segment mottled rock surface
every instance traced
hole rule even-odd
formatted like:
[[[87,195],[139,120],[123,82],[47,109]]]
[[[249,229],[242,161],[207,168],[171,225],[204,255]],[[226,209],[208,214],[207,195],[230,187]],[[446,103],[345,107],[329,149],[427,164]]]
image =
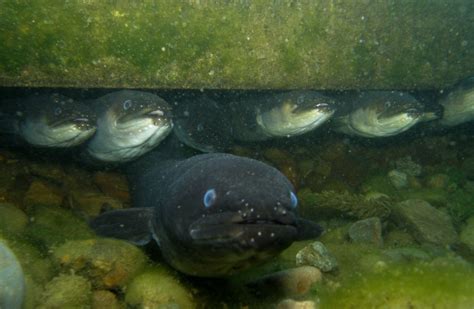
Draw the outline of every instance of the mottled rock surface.
[[[55,258],[63,268],[63,269],[73,271],[90,279],[94,286],[107,289],[120,287],[124,285],[140,271],[145,265],[147,258],[141,250],[134,246],[124,241],[112,239],[92,239],[84,240],[68,241],[61,246],[54,250],[53,254]]]
[[[394,214],[398,223],[402,226],[406,226],[417,241],[421,243],[426,242],[441,245],[449,245],[455,243],[458,237],[450,218],[448,215],[433,207],[428,202],[421,200],[413,199],[398,203],[394,208]]]
[[[309,292],[310,288],[316,283],[322,281],[322,275],[320,269],[310,266],[299,266],[301,267],[292,268],[266,275],[247,284],[251,289],[266,293],[271,293],[272,295],[276,295],[288,297],[294,297],[303,295]]]
[[[178,278],[170,272],[160,267],[156,267],[146,270],[134,278],[127,287],[125,298],[126,302],[129,306],[143,308],[187,308],[191,309],[196,307],[192,294],[188,288],[181,283]]]
[[[76,275],[67,275],[63,274],[56,277],[47,284],[39,302],[38,309],[61,308],[75,308],[79,309],[84,308],[90,308],[92,300],[91,285],[84,277]]]
[[[348,234],[351,241],[358,243],[362,243],[373,244],[380,247],[383,246],[382,229],[382,225],[380,219],[376,217],[368,218],[369,219],[360,220],[354,223],[349,227]]]
[[[296,258],[296,265],[300,266],[307,265],[315,267],[319,269],[324,272],[328,272],[333,270],[337,268],[338,266],[337,260],[335,258],[321,242],[317,241],[305,247],[297,253]]]

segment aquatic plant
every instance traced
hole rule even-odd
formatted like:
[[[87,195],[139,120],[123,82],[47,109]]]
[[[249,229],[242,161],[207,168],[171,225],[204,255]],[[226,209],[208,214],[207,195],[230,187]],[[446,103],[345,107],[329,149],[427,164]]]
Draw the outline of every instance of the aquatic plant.
[[[392,203],[391,199],[387,197],[382,197],[375,199],[367,199],[364,195],[358,194],[351,194],[347,192],[324,191],[320,193],[316,193],[312,192],[308,189],[303,189],[298,192],[298,196],[301,204],[300,210],[302,215],[309,218],[314,218],[319,220],[323,217],[330,217],[336,215],[352,218],[363,219],[373,217],[387,218],[390,213],[390,207]]]

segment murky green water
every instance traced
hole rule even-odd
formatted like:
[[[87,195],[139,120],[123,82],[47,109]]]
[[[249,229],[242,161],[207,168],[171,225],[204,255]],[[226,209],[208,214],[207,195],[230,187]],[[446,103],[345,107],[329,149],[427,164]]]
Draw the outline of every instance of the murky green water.
[[[11,2],[0,3],[0,205],[0,308],[381,308],[474,308],[474,72],[472,46],[474,4],[469,1],[341,2],[328,1],[308,2],[284,0],[207,3],[196,1],[169,3],[66,3],[62,6]]]
[[[329,308],[357,306],[364,307],[452,307],[467,308],[474,304],[472,282],[474,210],[472,206],[474,191],[474,144],[472,124],[468,121],[455,126],[444,126],[440,120],[421,121],[400,134],[384,137],[353,136],[335,131],[338,113],[330,119],[309,132],[289,137],[268,137],[261,141],[228,140],[224,143],[218,142],[229,135],[205,135],[206,130],[219,130],[206,124],[194,127],[195,119],[212,119],[212,115],[195,115],[192,125],[182,127],[195,133],[198,141],[215,145],[219,150],[256,159],[280,170],[296,188],[300,215],[321,225],[325,231],[320,238],[294,242],[291,246],[262,265],[224,278],[199,278],[180,273],[168,265],[153,242],[148,247],[137,247],[125,241],[100,238],[88,226],[88,222],[101,213],[133,206],[124,168],[131,163],[98,162],[82,155],[89,141],[78,146],[57,148],[34,146],[25,141],[21,134],[4,134],[0,157],[1,180],[0,199],[2,244],[12,250],[21,265],[23,277],[5,276],[6,280],[22,280],[24,287],[24,308],[78,305],[96,308],[133,306],[144,307],[234,307],[303,306]],[[218,103],[218,111],[225,114],[237,98],[276,95],[272,92],[212,91],[204,92],[154,91],[174,106],[175,122],[190,120],[180,115],[184,104],[195,104],[202,95]],[[60,92],[78,101],[86,101],[111,92],[107,90],[3,89],[3,97],[16,100],[33,92]],[[424,104],[424,110],[435,110],[440,96],[435,92],[414,92],[414,97]],[[324,95],[338,100],[351,94],[325,91]],[[157,145],[154,152],[167,145],[165,140]],[[6,306],[14,302],[2,294]],[[189,148],[186,152],[190,157],[197,154]],[[341,102],[337,107],[341,110],[348,107]],[[242,100],[237,107],[246,108]],[[196,110],[197,105],[183,109]],[[222,124],[232,127],[232,121]],[[172,133],[166,139],[175,138]]]

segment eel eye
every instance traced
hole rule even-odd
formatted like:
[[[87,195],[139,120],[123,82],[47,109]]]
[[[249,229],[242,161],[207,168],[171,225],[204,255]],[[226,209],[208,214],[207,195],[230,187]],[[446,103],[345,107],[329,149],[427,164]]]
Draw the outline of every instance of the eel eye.
[[[214,203],[216,199],[216,193],[215,189],[208,189],[204,195],[203,200],[203,202],[205,207],[207,208],[211,207]]]
[[[298,200],[296,195],[292,192],[290,192],[290,196],[291,206],[292,208],[296,208],[298,204]]]
[[[58,108],[55,108],[54,113],[56,116],[60,115],[62,113],[62,109],[60,107],[56,107]]]
[[[124,110],[128,110],[132,105],[132,101],[131,100],[127,100],[123,102],[123,108]]]

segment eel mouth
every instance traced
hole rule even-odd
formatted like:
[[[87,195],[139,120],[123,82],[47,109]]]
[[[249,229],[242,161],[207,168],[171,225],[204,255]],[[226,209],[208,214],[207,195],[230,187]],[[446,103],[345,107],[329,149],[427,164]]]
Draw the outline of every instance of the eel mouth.
[[[228,242],[241,242],[247,239],[256,241],[263,238],[273,238],[277,239],[294,237],[297,233],[297,227],[296,222],[293,216],[287,216],[279,218],[259,218],[253,217],[244,219],[241,215],[225,214],[213,214],[200,219],[192,223],[189,227],[189,234],[194,241],[201,242],[217,242],[221,243]]]

